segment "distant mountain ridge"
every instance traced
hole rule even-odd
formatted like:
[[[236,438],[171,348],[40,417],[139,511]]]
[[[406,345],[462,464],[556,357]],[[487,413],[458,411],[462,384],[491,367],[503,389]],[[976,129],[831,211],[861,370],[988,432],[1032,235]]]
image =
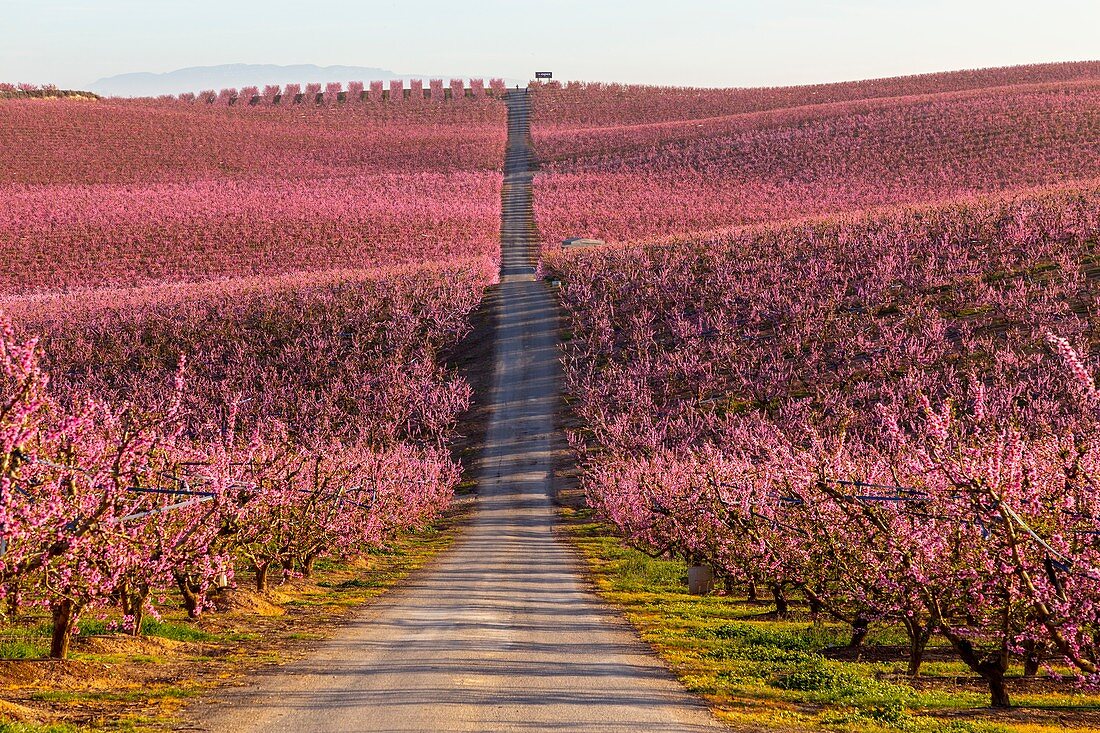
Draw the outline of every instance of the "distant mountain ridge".
[[[222,65],[190,67],[163,73],[141,72],[128,73],[102,78],[88,86],[89,90],[104,96],[138,97],[201,91],[205,89],[238,88],[244,86],[261,86],[268,84],[363,81],[401,79],[469,78],[458,74],[405,74],[382,68],[355,66],[319,66],[311,64],[287,65],[263,64],[224,64]]]

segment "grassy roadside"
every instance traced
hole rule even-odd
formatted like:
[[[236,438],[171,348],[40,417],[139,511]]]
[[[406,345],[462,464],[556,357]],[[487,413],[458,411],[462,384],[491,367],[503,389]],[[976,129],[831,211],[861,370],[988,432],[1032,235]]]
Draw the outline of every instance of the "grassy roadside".
[[[680,562],[656,559],[626,546],[607,525],[594,520],[590,509],[564,507],[562,529],[586,561],[588,573],[599,594],[619,609],[690,690],[706,698],[721,719],[739,728],[876,732],[953,733],[1071,733],[1100,730],[1100,695],[1078,692],[1069,684],[1046,676],[1009,682],[1015,708],[1001,712],[988,708],[988,692],[943,644],[932,643],[920,679],[907,678],[904,658],[886,653],[904,643],[902,631],[887,627],[873,629],[866,642],[868,662],[831,659],[828,647],[845,643],[849,631],[839,624],[812,621],[806,610],[796,605],[789,619],[776,620],[770,604],[724,595],[693,596],[686,593],[686,566]]]
[[[144,636],[136,638],[112,632],[112,618],[83,620],[69,659],[60,662],[43,659],[49,647],[49,624],[46,618],[32,618],[12,627],[0,626],[0,733],[73,733],[86,730],[121,731],[168,730],[179,721],[182,709],[191,699],[215,693],[219,686],[233,683],[262,666],[285,663],[306,654],[317,642],[331,635],[345,618],[402,581],[452,543],[462,520],[472,510],[472,501],[460,498],[448,516],[426,531],[404,535],[382,550],[352,562],[319,561],[313,578],[288,580],[263,597],[245,589],[250,578],[239,578],[241,587],[227,596],[222,611],[204,614],[197,622],[189,622],[167,592],[158,618],[145,621]]]

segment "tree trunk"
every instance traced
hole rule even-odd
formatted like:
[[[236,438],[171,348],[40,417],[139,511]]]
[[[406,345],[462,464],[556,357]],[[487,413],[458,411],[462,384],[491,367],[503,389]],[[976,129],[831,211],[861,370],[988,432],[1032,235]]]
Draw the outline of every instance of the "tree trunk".
[[[69,651],[71,636],[71,632],[80,608],[72,601],[68,599],[63,599],[52,606],[53,623],[50,654],[52,659],[65,659]]]
[[[1011,705],[1005,679],[1004,671],[998,667],[990,671],[986,678],[990,688],[991,696],[991,706],[995,708],[1009,708]]]
[[[923,625],[918,621],[910,619],[905,619],[904,623],[909,640],[908,676],[918,677],[923,660],[923,655],[927,644],[931,636],[932,630],[932,624]]]
[[[940,630],[952,644],[962,661],[987,682],[991,695],[991,706],[995,708],[1007,708],[1011,706],[1005,679],[1005,674],[1008,668],[1008,653],[1006,647],[982,659],[969,640],[958,636],[952,633],[945,627],[941,625]]]
[[[255,586],[258,593],[266,593],[268,590],[268,573],[270,565],[270,562],[266,562],[262,564],[257,564],[254,566],[255,574]]]
[[[1023,644],[1024,656],[1024,677],[1033,677],[1037,675],[1041,665],[1041,646],[1033,641],[1028,641]]]
[[[18,587],[12,587],[5,599],[7,610],[8,621],[14,623],[17,619],[20,611],[21,603],[21,595]]]
[[[815,624],[819,622],[819,616],[823,608],[823,607],[818,597],[815,595],[809,598],[809,607],[812,620]]]
[[[789,605],[782,584],[777,583],[770,585],[775,603],[777,617],[785,617],[789,615]]]
[[[848,649],[857,649],[861,647],[869,631],[869,620],[862,616],[857,616],[852,622],[852,635],[848,645]]]
[[[747,584],[747,600],[754,602],[758,600],[758,594],[756,585],[755,580],[750,579]]]
[[[183,601],[183,606],[187,613],[189,619],[194,620],[198,618],[202,599],[197,585],[191,583],[186,574],[178,572],[175,576]]]
[[[132,624],[128,634],[136,637],[142,635],[142,625],[146,608],[146,602],[150,591],[148,586],[140,585],[134,588],[123,588],[121,592],[121,604],[124,615],[130,617]]]
[[[281,561],[282,573],[280,585],[284,584],[290,580],[294,572],[294,561],[292,558],[288,558]]]
[[[142,628],[145,612],[145,596],[141,596],[140,600],[136,600],[133,610],[131,614],[133,620],[132,624],[131,636],[138,637],[142,635]]]
[[[309,579],[313,577],[314,567],[316,559],[316,554],[308,554],[303,562],[302,569],[303,577]]]

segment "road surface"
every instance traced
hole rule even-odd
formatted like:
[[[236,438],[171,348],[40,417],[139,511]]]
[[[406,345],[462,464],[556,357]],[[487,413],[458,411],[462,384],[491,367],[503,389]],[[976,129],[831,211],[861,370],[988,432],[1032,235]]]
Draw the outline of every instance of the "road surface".
[[[502,268],[491,413],[475,517],[451,550],[402,589],[390,592],[307,658],[256,678],[247,686],[226,691],[202,714],[202,726],[216,732],[284,731],[326,733],[372,731],[526,731],[688,732],[722,730],[699,700],[690,696],[616,615],[582,585],[574,555],[552,532],[556,514],[548,497],[560,375],[557,346],[558,306],[551,290],[533,278],[537,251],[532,227],[526,94],[509,94],[510,130],[503,205]]]

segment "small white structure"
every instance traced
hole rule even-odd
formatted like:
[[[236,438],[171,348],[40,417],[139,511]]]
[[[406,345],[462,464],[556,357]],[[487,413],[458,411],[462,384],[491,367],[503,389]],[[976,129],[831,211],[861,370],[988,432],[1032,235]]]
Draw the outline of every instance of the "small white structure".
[[[605,245],[605,240],[597,239],[578,237],[563,240],[561,245],[563,250],[581,249],[596,246]]]
[[[688,568],[688,576],[689,594],[696,595],[707,595],[713,591],[714,587],[714,576],[712,567],[695,565]]]

